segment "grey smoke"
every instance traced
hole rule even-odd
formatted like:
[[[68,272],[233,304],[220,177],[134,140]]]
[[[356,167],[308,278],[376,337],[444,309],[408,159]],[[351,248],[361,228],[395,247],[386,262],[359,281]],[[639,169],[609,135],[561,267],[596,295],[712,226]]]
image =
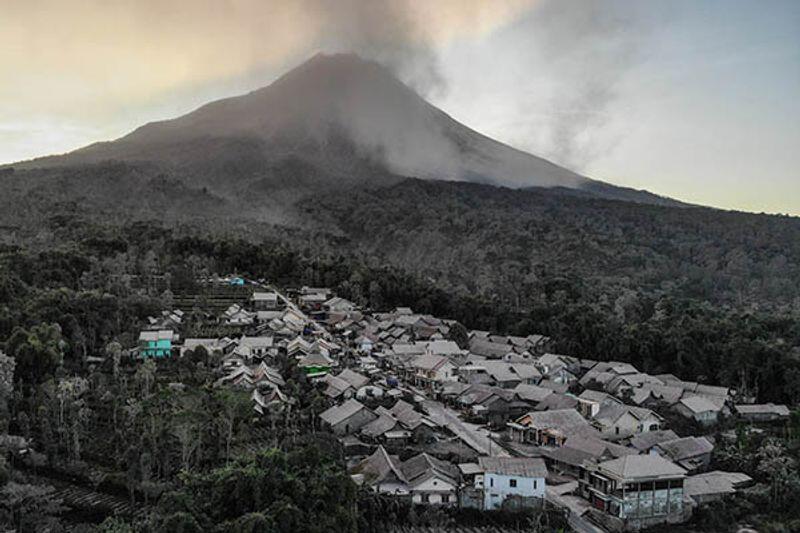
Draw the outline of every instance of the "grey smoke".
[[[338,0],[334,3],[319,0],[320,10],[330,29],[320,36],[319,49],[329,51],[355,52],[362,57],[375,60],[387,67],[420,93],[427,96],[445,90],[445,81],[440,71],[436,54],[430,38],[417,24],[409,11],[409,5],[403,2],[380,0]]]
[[[614,1],[602,2],[567,0],[546,0],[539,7],[529,22],[531,35],[537,51],[541,56],[543,66],[558,83],[558,87],[549,101],[548,124],[536,124],[536,128],[547,127],[548,146],[543,150],[549,158],[572,169],[581,170],[605,151],[612,148],[609,140],[601,141],[600,132],[607,123],[619,96],[619,86],[629,71],[644,59],[650,25],[637,10],[635,3]]]

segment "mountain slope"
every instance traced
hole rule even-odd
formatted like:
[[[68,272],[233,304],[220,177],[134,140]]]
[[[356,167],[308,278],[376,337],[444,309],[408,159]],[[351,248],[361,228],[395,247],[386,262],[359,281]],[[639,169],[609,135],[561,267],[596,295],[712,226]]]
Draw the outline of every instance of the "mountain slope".
[[[191,182],[227,196],[245,193],[252,180],[274,187],[285,186],[273,180],[273,168],[282,166],[287,159],[304,164],[316,177],[314,188],[331,188],[356,183],[385,184],[390,175],[477,182],[510,187],[562,187],[584,191],[592,195],[649,203],[674,204],[678,202],[637,191],[624,190],[589,179],[543,159],[507,146],[466,127],[424,100],[382,66],[353,55],[317,55],[268,86],[245,95],[213,102],[179,118],[148,124],[115,141],[94,144],[69,154],[39,159],[18,166],[22,168],[39,168],[96,163],[111,160],[154,163],[182,178],[191,174]]]

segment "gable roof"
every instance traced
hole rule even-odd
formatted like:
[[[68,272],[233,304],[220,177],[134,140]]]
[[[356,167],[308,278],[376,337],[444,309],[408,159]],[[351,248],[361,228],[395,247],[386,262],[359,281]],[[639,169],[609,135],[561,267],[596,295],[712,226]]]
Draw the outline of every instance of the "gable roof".
[[[768,403],[766,404],[755,404],[751,405],[747,404],[741,404],[735,405],[735,408],[738,413],[742,415],[772,415],[782,417],[787,417],[791,414],[789,408],[785,405]]]
[[[361,433],[369,437],[375,438],[395,428],[397,424],[395,418],[384,413],[380,413],[378,417],[361,428]]]
[[[673,430],[657,430],[638,434],[631,438],[630,442],[631,446],[642,452],[646,451],[661,442],[677,439],[678,435]]]
[[[689,396],[681,399],[679,403],[688,409],[693,413],[701,413],[710,411],[717,412],[721,410],[717,405],[709,399],[703,396]]]
[[[702,437],[689,436],[691,437],[680,438],[668,441],[661,442],[655,445],[674,461],[680,461],[713,452],[714,445],[706,438]]]
[[[479,457],[478,462],[483,471],[487,473],[493,473],[505,475],[535,478],[542,478],[547,476],[547,469],[543,460],[539,458],[507,457]]]
[[[354,399],[350,399],[340,405],[332,407],[320,414],[320,418],[330,425],[335,425],[351,417],[363,409],[367,409],[364,405]]]
[[[408,483],[413,486],[418,484],[432,477],[438,477],[456,487],[458,486],[458,479],[459,477],[457,467],[449,463],[440,460],[425,453],[421,453],[413,457],[402,463],[401,468],[405,476]]]
[[[434,340],[428,342],[426,348],[428,352],[437,355],[459,355],[463,352],[454,341],[448,340]]]
[[[540,402],[550,395],[555,393],[552,390],[539,386],[520,383],[512,390],[520,399],[531,402]]]
[[[414,358],[411,363],[414,368],[430,371],[431,370],[437,370],[450,361],[446,356],[437,355],[423,354]]]
[[[677,465],[661,456],[647,454],[645,455],[628,455],[615,459],[603,462],[598,465],[601,471],[612,475],[618,479],[637,479],[667,477],[681,477],[685,476],[686,471]]]
[[[338,378],[346,382],[355,389],[358,389],[370,382],[368,378],[350,369],[345,369],[337,375],[337,379]]]
[[[389,455],[383,446],[378,446],[375,452],[360,463],[351,471],[354,474],[360,474],[364,477],[364,482],[370,485],[374,485],[383,481],[392,476],[401,482],[406,483],[405,475],[400,468],[400,462],[398,457]]]
[[[532,428],[541,430],[550,429],[555,429],[568,436],[577,434],[592,435],[598,434],[585,419],[574,409],[560,409],[562,410],[540,411],[534,411],[522,416],[517,422]]]

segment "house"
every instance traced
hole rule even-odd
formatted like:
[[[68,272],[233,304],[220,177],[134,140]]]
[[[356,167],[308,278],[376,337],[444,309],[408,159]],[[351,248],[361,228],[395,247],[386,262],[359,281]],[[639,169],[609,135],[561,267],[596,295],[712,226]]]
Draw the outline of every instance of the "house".
[[[577,397],[579,404],[578,410],[586,417],[591,418],[596,416],[602,407],[610,405],[622,405],[622,401],[611,395],[603,392],[586,389]]]
[[[678,439],[678,435],[673,430],[657,430],[649,432],[637,434],[630,439],[630,446],[642,453],[649,453],[653,447],[662,442]]]
[[[255,291],[252,295],[250,301],[256,311],[274,311],[279,309],[283,305],[277,293],[273,291]]]
[[[579,403],[576,397],[570,394],[564,394],[556,392],[548,396],[536,405],[535,410],[538,411],[558,410],[571,409],[576,409],[579,407]]]
[[[464,352],[454,341],[446,340],[435,340],[425,343],[425,353],[430,355],[451,356],[458,356],[463,354]]]
[[[529,403],[535,405],[544,400],[550,395],[554,394],[552,390],[535,385],[530,385],[521,383],[514,388],[513,391],[521,401],[524,401]]]
[[[457,467],[424,453],[418,454],[403,462],[395,455],[390,455],[383,446],[378,446],[377,450],[351,470],[351,477],[359,484],[368,486],[376,492],[409,498],[412,502],[418,504],[451,506],[457,504],[457,496],[460,479]]]
[[[554,448],[548,447],[541,449],[549,469],[577,477],[579,477],[583,463],[587,461],[600,462],[638,453],[635,449],[606,441],[598,438],[574,436],[567,439],[563,446]]]
[[[278,350],[274,349],[274,338],[271,336],[266,336],[252,337],[242,336],[237,342],[236,348],[234,349],[234,353],[246,359],[259,358],[263,358],[274,353]]]
[[[282,411],[286,406],[292,403],[290,399],[282,393],[279,388],[268,387],[266,388],[255,388],[251,394],[251,398],[254,403],[253,407],[256,412],[262,415],[266,413],[273,413]]]
[[[215,386],[230,386],[250,389],[266,385],[275,388],[285,387],[285,383],[279,372],[275,369],[268,366],[263,362],[255,366],[250,366],[242,365],[234,368],[226,375],[215,382]]]
[[[649,409],[612,403],[601,408],[592,420],[593,425],[599,429],[604,436],[616,439],[628,437],[641,433],[658,430],[663,420],[660,416]]]
[[[431,456],[426,453],[422,453],[403,462],[401,468],[409,488],[413,503],[418,504],[454,506],[459,502],[457,496],[460,482],[459,470],[456,466]]]
[[[366,377],[350,369],[345,369],[337,375],[338,378],[348,383],[353,389],[357,390],[369,383],[369,378]]]
[[[535,363],[543,375],[548,375],[560,368],[567,370],[572,376],[577,372],[580,365],[579,361],[575,358],[568,356],[549,353],[545,353],[537,359]]]
[[[177,340],[177,335],[171,330],[155,330],[153,331],[141,331],[139,337],[139,355],[144,358],[149,357],[154,357],[158,358],[171,356],[173,342]]]
[[[314,351],[313,343],[307,341],[300,336],[298,336],[291,340],[286,346],[287,355],[297,357],[304,356],[310,354]]]
[[[738,472],[713,471],[686,477],[684,484],[684,493],[686,497],[690,498],[698,505],[721,499],[729,495],[736,493],[738,489],[748,485],[754,481],[748,475]]]
[[[342,397],[348,399],[352,397],[354,393],[352,386],[346,381],[336,376],[329,374],[327,374],[319,380],[319,383],[325,384],[325,389],[323,390],[323,394],[328,397],[334,399]]]
[[[749,422],[768,422],[788,419],[790,415],[790,411],[788,407],[784,405],[777,405],[770,403],[765,404],[751,405],[738,404],[733,407],[740,418]]]
[[[399,457],[389,454],[383,446],[378,446],[375,452],[355,466],[350,472],[352,478],[358,484],[370,487],[373,491],[383,494],[399,496],[406,496],[410,493],[407,481],[401,467]]]
[[[486,376],[484,382],[504,388],[512,389],[521,384],[530,385],[537,385],[541,380],[541,374],[533,365],[521,363],[511,363],[504,361],[486,360],[475,366]],[[463,368],[469,369],[469,365]]]
[[[708,398],[703,396],[689,396],[681,399],[673,408],[680,414],[686,418],[690,418],[703,425],[714,425],[718,420],[722,409],[719,405]]]
[[[579,480],[579,494],[589,501],[594,509],[600,512],[617,530],[626,529],[636,530],[662,523],[679,523],[685,520],[683,505],[685,470],[659,455],[628,455],[617,459],[596,463],[584,463]]]
[[[415,385],[425,387],[432,390],[441,386],[444,382],[451,381],[457,381],[456,367],[446,356],[436,355],[424,354],[416,357],[411,361],[410,365],[412,373],[412,378]]]
[[[347,435],[358,431],[364,426],[377,418],[377,415],[355,399],[349,399],[342,404],[332,407],[320,414],[320,417],[325,425],[336,435]]]
[[[469,352],[478,355],[485,357],[488,359],[500,359],[510,352],[514,351],[512,346],[491,342],[486,338],[476,336],[470,339],[469,348]]]
[[[225,310],[221,318],[224,325],[239,326],[252,325],[256,316],[255,313],[246,310],[237,304],[233,304],[229,308]]]
[[[337,365],[337,362],[321,353],[315,352],[302,357],[298,361],[298,367],[302,368],[308,377],[321,377],[328,373],[332,367]]]
[[[371,354],[374,348],[375,344],[374,340],[367,335],[361,335],[354,340],[358,350],[362,353],[367,354]]]
[[[151,316],[147,318],[149,326],[148,329],[153,330],[175,329],[181,326],[184,316],[184,312],[178,309],[170,311],[168,310],[163,310],[160,317],[156,318]]]
[[[212,354],[216,352],[223,354],[229,354],[237,345],[235,341],[227,337],[221,338],[186,338],[180,348],[180,356],[182,357],[189,351],[193,351],[202,346],[208,354]]]
[[[514,508],[531,507],[541,505],[545,496],[547,469],[542,458],[479,457],[478,464],[482,475],[475,475],[475,489],[483,492],[482,510],[491,510],[503,508]]]
[[[322,307],[327,313],[343,313],[350,312],[356,309],[356,305],[352,302],[346,299],[339,297],[333,297],[323,302]]]
[[[650,453],[656,453],[664,457],[669,459],[683,468],[690,474],[699,472],[705,470],[710,463],[714,445],[705,437],[699,437],[692,436],[661,442],[655,445]]]
[[[314,311],[322,309],[323,304],[329,300],[330,289],[304,287],[301,291],[301,293],[298,298],[298,301],[301,306],[309,310]]]
[[[567,438],[575,435],[599,437],[599,433],[574,409],[557,410],[532,412],[527,413],[515,421],[507,424],[511,431],[512,439],[523,443],[533,443],[541,445],[560,446],[566,442]]]

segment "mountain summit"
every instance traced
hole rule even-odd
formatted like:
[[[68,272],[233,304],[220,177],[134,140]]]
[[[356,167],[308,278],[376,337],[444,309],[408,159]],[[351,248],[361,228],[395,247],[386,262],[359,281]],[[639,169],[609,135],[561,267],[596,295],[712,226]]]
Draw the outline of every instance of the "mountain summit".
[[[228,188],[232,179],[241,187],[254,178],[264,187],[286,185],[286,165],[289,161],[290,174],[304,174],[299,183],[330,186],[361,180],[379,180],[378,175],[410,176],[428,179],[470,181],[510,187],[558,187],[594,195],[654,203],[673,203],[648,193],[619,188],[591,180],[541,158],[513,148],[474,131],[432,105],[379,64],[351,54],[317,55],[265,87],[244,95],[212,102],[179,118],[148,124],[115,141],[94,144],[69,154],[30,161],[25,167],[72,165],[108,161],[155,164],[182,174],[191,174],[196,182],[217,191]]]

